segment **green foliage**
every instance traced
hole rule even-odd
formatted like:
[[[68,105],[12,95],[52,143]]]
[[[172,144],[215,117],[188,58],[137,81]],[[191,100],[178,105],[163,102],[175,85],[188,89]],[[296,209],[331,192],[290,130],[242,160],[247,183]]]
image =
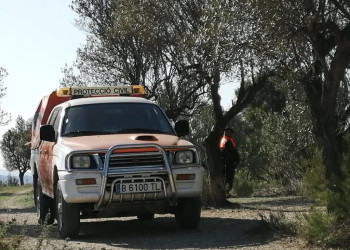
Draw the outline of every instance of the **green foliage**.
[[[294,99],[293,94],[298,93],[302,96],[301,92],[292,91],[283,86],[281,82],[276,80],[273,86],[269,85],[263,92],[259,93],[258,98],[252,104],[243,114],[243,119],[244,123],[242,129],[245,133],[244,141],[240,142],[239,147],[242,157],[242,161],[241,166],[247,167],[251,174],[252,178],[257,180],[257,182],[266,182],[270,187],[279,188],[279,193],[290,194],[300,194],[302,177],[307,167],[309,155],[310,147],[313,143],[308,107],[303,103]],[[275,96],[272,100],[268,100],[271,96]]]
[[[325,167],[322,160],[322,152],[317,148],[309,162],[310,166],[303,179],[303,191],[305,195],[327,206],[328,212],[320,211],[313,209],[302,218],[304,219],[300,224],[298,234],[306,239],[311,243],[326,246],[350,246],[350,191],[350,173],[349,169],[350,163],[350,154],[345,155],[342,165],[342,172],[345,179],[335,188],[329,185],[329,181],[325,178]]]
[[[7,223],[1,223],[0,221],[0,249],[12,249],[8,246],[7,239],[7,233],[9,226]]]
[[[81,85],[97,85],[134,84],[145,85],[147,97],[152,99],[161,105],[170,119],[176,120],[180,116],[190,116],[208,99],[202,100],[207,90],[204,87],[205,82],[198,78],[199,74],[194,73],[199,61],[203,63],[207,62],[195,56],[194,41],[203,41],[196,36],[207,38],[203,30],[196,30],[198,23],[193,28],[191,24],[199,20],[192,20],[210,11],[207,7],[192,2],[194,6],[171,1],[159,1],[147,2],[118,0],[101,2],[88,0],[73,0],[72,5],[73,10],[80,16],[79,25],[89,33],[86,43],[78,52],[77,59],[72,67],[67,66],[63,71],[65,75],[61,84],[70,86]],[[190,13],[193,15],[183,15],[183,13]],[[214,36],[213,31],[208,33]]]
[[[28,143],[31,139],[31,120],[26,121],[19,115],[16,120],[16,124],[14,128],[9,129],[3,136],[0,147],[4,160],[4,167],[10,171],[14,170],[18,170],[20,174],[19,173],[20,182],[23,186],[23,175],[30,167],[29,160],[30,162],[30,147]]]
[[[0,249],[3,250],[12,250],[19,249],[19,247],[23,239],[24,234],[24,230],[22,231],[20,235],[11,235],[10,236],[9,231],[12,225],[13,225],[16,223],[16,219],[13,218],[11,221],[2,223],[0,220]]]
[[[303,178],[303,182],[302,186],[303,194],[312,199],[323,204],[326,204],[328,194],[327,193],[327,187],[325,175],[325,167],[323,163],[321,150],[315,149],[313,154],[309,161],[310,168],[306,172]]]
[[[273,212],[269,211],[271,212],[267,215],[263,214],[264,213],[259,213],[259,215],[262,221],[265,222],[272,231],[280,235],[295,235],[296,228],[294,223],[287,219],[285,213],[281,211]]]
[[[313,199],[326,205],[328,209],[332,211],[339,218],[350,218],[350,172],[349,168],[350,164],[350,152],[345,156],[341,167],[343,175],[343,181],[339,182],[336,187],[330,185],[328,181],[325,176],[325,167],[323,163],[320,150],[315,150],[314,156],[310,160],[310,167],[306,173],[303,180],[303,190],[304,194]]]
[[[52,227],[52,225],[50,225],[47,223],[49,219],[50,215],[51,214],[47,214],[45,218],[44,224],[42,226],[40,235],[37,239],[36,243],[35,250],[39,250],[42,249],[44,241],[46,240],[47,246],[49,242],[48,240],[48,237],[51,231]],[[44,249],[46,248],[45,246]]]
[[[3,85],[4,78],[8,75],[7,71],[4,68],[0,67],[0,99],[4,97],[6,93],[6,89]],[[0,106],[0,125],[7,125],[11,118],[10,115],[3,110],[1,108],[1,104]]]
[[[33,206],[33,190],[32,185],[27,184],[29,185],[17,186],[5,186],[0,188],[0,209],[7,209],[10,207],[15,207],[21,209],[28,208],[32,208]],[[7,194],[16,194],[10,196]]]
[[[10,175],[8,175],[7,180],[6,182],[7,186],[18,186],[19,182],[18,183],[18,178],[14,177]]]
[[[207,104],[201,107],[201,111],[196,113],[191,117],[190,121],[191,127],[191,131],[190,135],[188,139],[195,145],[199,147],[201,152],[203,156],[205,151],[204,142],[206,137],[210,132],[213,127],[214,123],[214,119],[211,106]],[[203,161],[206,159],[202,159]]]
[[[27,229],[28,229],[26,220],[21,226],[14,217],[10,220],[4,222],[0,221],[0,250],[29,249],[33,249],[28,247],[25,243],[24,239],[27,233]],[[3,209],[8,207],[8,206],[12,207],[15,205],[17,209],[29,208],[33,208],[33,203],[32,199],[33,195],[33,191],[31,185],[25,185],[23,186],[8,186],[0,190],[0,208]],[[37,250],[42,249],[46,249],[49,242],[49,235],[53,226],[47,224],[48,216],[43,224],[40,229],[40,235],[37,239],[36,244],[34,249]]]
[[[0,249],[3,250],[28,249],[28,246],[25,245],[23,241],[26,235],[27,226],[25,221],[21,228],[22,228],[19,234],[15,234],[11,232],[12,227],[16,225],[17,223],[16,219],[12,218],[9,222],[0,222]],[[44,224],[41,227],[41,231],[40,235],[37,240],[34,250],[46,249],[46,246],[49,244],[48,239],[52,226],[47,224],[47,217]],[[44,240],[48,241],[46,245],[44,245]]]
[[[236,172],[234,180],[233,187],[234,192],[239,196],[237,197],[249,197],[253,194],[253,190],[254,182],[251,177],[249,172],[245,169],[237,169]]]
[[[340,182],[339,182],[337,187],[335,189],[331,187],[329,187],[328,195],[327,198],[327,202],[328,206],[339,218],[346,219],[350,219],[350,153],[347,153],[342,163],[341,168],[343,174],[343,178],[345,178]]]
[[[332,232],[336,223],[336,216],[333,214],[329,214],[323,211],[311,210],[308,214],[303,215],[304,221],[300,226],[298,230],[299,230],[299,234],[306,238],[309,242],[314,244],[317,243],[330,244],[332,237]]]
[[[350,219],[343,220],[339,220],[336,214],[311,208],[311,210],[306,214],[299,218],[297,229],[297,233],[300,237],[305,239],[311,244],[321,246],[325,248],[332,247],[348,249],[350,246]]]

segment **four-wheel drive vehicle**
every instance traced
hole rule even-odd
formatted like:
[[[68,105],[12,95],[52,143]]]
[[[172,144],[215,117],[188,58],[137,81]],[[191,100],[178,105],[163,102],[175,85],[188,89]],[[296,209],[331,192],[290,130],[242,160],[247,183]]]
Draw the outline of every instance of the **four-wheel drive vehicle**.
[[[33,175],[34,193],[37,210],[38,222],[51,224],[57,219],[59,235],[63,238],[79,236],[80,218],[131,216],[136,216],[141,220],[151,220],[156,213],[173,213],[177,224],[183,228],[195,228],[199,223],[201,211],[201,198],[204,170],[196,147],[179,137],[189,133],[189,125],[187,121],[178,121],[174,127],[160,107],[152,102],[138,96],[144,93],[142,86],[120,86],[117,87],[61,88],[41,100],[34,117],[31,146],[31,168]]]

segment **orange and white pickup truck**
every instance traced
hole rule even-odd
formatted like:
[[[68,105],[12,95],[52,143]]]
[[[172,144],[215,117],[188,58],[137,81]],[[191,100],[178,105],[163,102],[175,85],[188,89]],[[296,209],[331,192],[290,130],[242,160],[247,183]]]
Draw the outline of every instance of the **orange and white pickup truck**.
[[[187,121],[182,120],[172,124],[158,105],[140,96],[144,93],[143,86],[128,86],[69,88],[61,88],[42,99],[34,115],[31,146],[31,170],[33,174],[34,197],[37,210],[38,222],[51,224],[57,221],[60,238],[79,236],[80,218],[135,216],[140,220],[152,220],[155,214],[168,213],[174,214],[176,223],[182,228],[192,229],[198,227],[201,211],[201,196],[205,171],[201,165],[199,153],[195,146],[180,137],[189,134],[189,125]]]

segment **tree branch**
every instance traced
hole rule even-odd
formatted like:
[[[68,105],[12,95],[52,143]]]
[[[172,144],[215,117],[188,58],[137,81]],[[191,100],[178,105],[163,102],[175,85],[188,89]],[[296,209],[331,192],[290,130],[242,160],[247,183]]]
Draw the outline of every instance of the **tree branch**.
[[[350,20],[350,13],[346,10],[342,4],[340,4],[338,0],[331,0],[332,3],[343,13],[346,18]]]

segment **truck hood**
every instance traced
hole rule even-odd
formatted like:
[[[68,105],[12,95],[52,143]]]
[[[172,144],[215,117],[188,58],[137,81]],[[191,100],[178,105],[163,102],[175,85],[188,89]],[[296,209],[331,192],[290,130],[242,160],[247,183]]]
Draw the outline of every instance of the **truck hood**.
[[[131,144],[136,144],[153,143],[165,147],[193,145],[185,140],[180,139],[177,136],[162,134],[109,134],[107,135],[81,136],[79,137],[63,137],[61,142],[64,146],[68,147],[72,150],[94,150],[107,149],[114,145]]]

